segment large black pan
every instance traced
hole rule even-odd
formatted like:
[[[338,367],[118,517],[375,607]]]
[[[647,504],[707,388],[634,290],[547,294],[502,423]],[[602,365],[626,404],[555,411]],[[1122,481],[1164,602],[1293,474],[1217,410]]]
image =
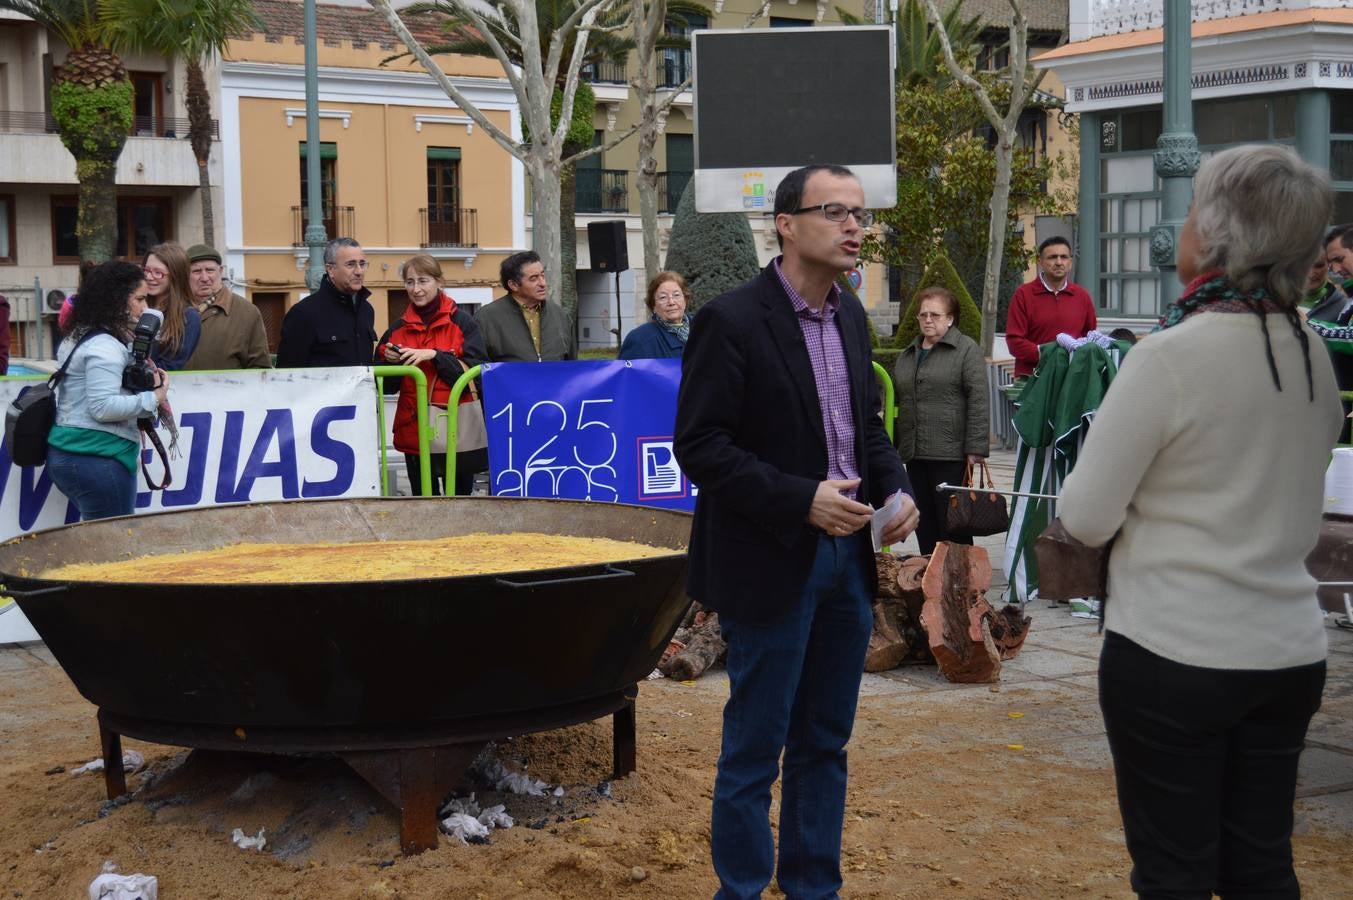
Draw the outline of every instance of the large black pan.
[[[576,703],[620,691],[650,673],[682,615],[689,517],[685,513],[614,504],[493,498],[375,498],[247,505],[171,512],[86,523],[39,532],[0,545],[0,577],[82,695],[109,714],[167,723],[310,728],[428,725]],[[217,547],[234,542],[361,541],[480,533],[538,532],[614,538],[673,548],[670,554],[608,565],[572,566],[485,576],[433,577],[427,560],[408,559],[408,579],[381,582],[274,585],[231,584],[173,585],[50,581],[39,576],[57,564]]]

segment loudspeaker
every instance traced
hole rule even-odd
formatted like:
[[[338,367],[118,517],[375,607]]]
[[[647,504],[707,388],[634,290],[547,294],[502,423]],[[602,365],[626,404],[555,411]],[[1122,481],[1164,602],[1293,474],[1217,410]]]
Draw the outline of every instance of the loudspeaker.
[[[625,222],[621,220],[588,222],[588,236],[591,270],[602,272],[620,272],[628,270],[629,266]]]

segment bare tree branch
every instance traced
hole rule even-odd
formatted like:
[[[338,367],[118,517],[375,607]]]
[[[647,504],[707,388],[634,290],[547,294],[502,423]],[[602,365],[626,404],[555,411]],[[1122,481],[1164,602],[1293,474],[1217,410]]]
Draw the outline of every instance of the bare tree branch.
[[[445,93],[501,146],[517,159],[523,158],[523,146],[500,129],[471,102],[462,93],[414,37],[391,6],[389,0],[371,0],[372,5],[383,15],[390,27]],[[519,80],[509,74],[509,80],[519,98],[523,98],[524,90]],[[505,71],[510,72],[510,66],[505,63]]]

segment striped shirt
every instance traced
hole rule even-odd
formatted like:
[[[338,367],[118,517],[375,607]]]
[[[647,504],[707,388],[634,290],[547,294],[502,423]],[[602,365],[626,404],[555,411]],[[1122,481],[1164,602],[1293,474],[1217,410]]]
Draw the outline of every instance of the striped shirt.
[[[815,311],[786,278],[777,257],[773,263],[774,270],[789,297],[804,338],[812,365],[827,444],[828,479],[851,480],[859,477],[855,448],[855,431],[849,374],[837,318],[841,301],[839,286],[834,283],[820,311]],[[852,491],[845,494],[855,500],[856,492]]]

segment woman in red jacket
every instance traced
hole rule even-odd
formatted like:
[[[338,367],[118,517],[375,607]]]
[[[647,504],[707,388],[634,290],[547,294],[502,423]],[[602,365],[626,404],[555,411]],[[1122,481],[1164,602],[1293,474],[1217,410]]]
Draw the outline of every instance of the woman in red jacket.
[[[451,296],[443,291],[444,277],[438,261],[422,253],[404,262],[400,274],[411,302],[403,315],[382,337],[375,351],[376,364],[417,365],[427,376],[430,403],[446,408],[452,386],[467,368],[488,362],[485,344],[472,314],[458,308]],[[393,426],[395,448],[404,453],[413,494],[421,494],[419,471],[415,384],[408,378],[386,378],[385,392],[400,394]],[[474,474],[488,470],[487,447],[457,453],[454,493],[468,496]],[[431,454],[432,495],[445,494],[446,452]],[[475,398],[468,389],[459,397],[462,404],[474,402]]]

